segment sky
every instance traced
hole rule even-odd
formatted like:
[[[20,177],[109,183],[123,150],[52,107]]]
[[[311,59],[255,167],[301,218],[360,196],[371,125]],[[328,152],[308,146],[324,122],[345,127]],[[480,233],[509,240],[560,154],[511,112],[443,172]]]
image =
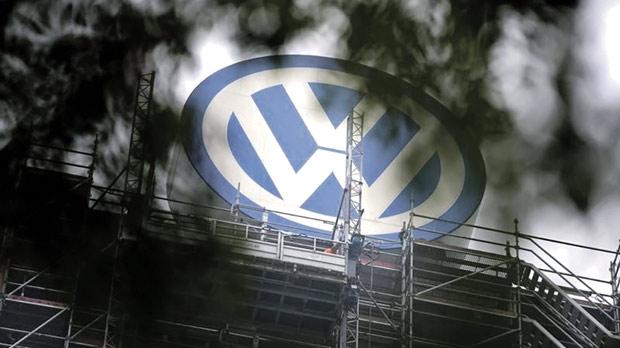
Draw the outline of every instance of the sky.
[[[0,83],[0,150],[9,148],[14,132],[30,112],[44,110],[40,133],[50,135],[61,115],[87,111],[88,107],[60,111],[56,105],[80,99],[75,89],[99,88],[102,83],[103,97],[96,100],[102,112],[83,125],[78,118],[73,119],[68,134],[54,139],[80,147],[92,143],[94,131],[105,134],[101,140],[101,169],[95,180],[108,184],[125,158],[129,123],[125,112],[131,103],[131,88],[136,71],[157,71],[155,97],[165,117],[177,118],[188,95],[198,83],[217,70],[244,59],[276,53],[299,53],[351,59],[410,80],[428,82],[428,91],[457,114],[469,119],[480,133],[478,139],[487,166],[488,184],[476,223],[511,230],[514,218],[519,218],[522,232],[610,249],[618,248],[620,233],[620,139],[620,3],[612,0],[590,0],[571,6],[489,6],[491,21],[479,20],[478,13],[457,1],[405,1],[397,14],[388,6],[305,0],[289,1],[286,16],[270,0],[257,7],[233,1],[196,2],[187,0],[165,1],[61,1],[16,2],[2,19],[3,39],[0,60],[4,81]],[[609,256],[558,246],[551,247],[562,262],[582,274],[607,278]],[[70,99],[43,93],[52,86],[76,98]],[[118,45],[111,37],[125,30],[134,34]],[[359,30],[365,26],[381,28],[375,31]],[[117,63],[112,67],[105,65],[105,58]],[[474,236],[492,238],[479,230]],[[159,174],[165,176],[165,165]]]
[[[490,68],[497,101],[506,105],[514,122],[516,135],[530,144],[528,152],[522,152],[515,148],[511,154],[521,159],[521,184],[518,192],[511,194],[489,190],[481,211],[489,212],[491,216],[482,214],[479,223],[486,225],[498,225],[493,216],[493,205],[502,204],[507,200],[518,201],[517,206],[530,208],[513,210],[521,222],[522,232],[613,250],[619,246],[620,198],[617,186],[620,145],[617,138],[620,122],[620,84],[617,77],[620,43],[617,39],[619,3],[612,1],[587,1],[575,11],[572,25],[547,26],[530,15],[520,15],[510,12],[504,13],[501,37],[491,51],[492,58]],[[589,149],[585,156],[576,158],[570,166],[584,166],[596,177],[588,209],[582,210],[557,189],[557,176],[532,165],[532,160],[554,140],[553,130],[561,126],[561,109],[571,109],[571,117],[577,133]],[[552,247],[555,255],[572,270],[578,269],[580,273],[607,279],[608,256],[568,247]],[[567,105],[563,104],[553,79],[566,55],[572,59],[568,80]],[[493,149],[487,148],[487,164],[495,155]],[[534,72],[526,77],[526,70]]]
[[[477,224],[513,230],[513,223],[498,206],[509,206],[514,218],[519,218],[521,232],[614,250],[618,245],[620,234],[620,193],[616,184],[620,167],[620,143],[617,136],[620,125],[620,33],[620,4],[613,1],[596,0],[583,3],[574,10],[560,15],[554,23],[547,23],[531,12],[522,13],[508,8],[502,9],[500,16],[500,35],[489,51],[489,63],[486,81],[492,102],[499,108],[506,109],[514,126],[513,133],[499,140],[492,139],[482,143],[490,181],[501,180],[502,170],[495,173],[492,169],[502,166],[507,155],[518,168],[520,186],[507,189],[489,185],[479,212]],[[179,111],[192,89],[206,77],[220,69],[241,60],[269,54],[269,50],[244,50],[235,44],[233,22],[225,17],[207,31],[197,31],[192,35],[189,47],[195,62],[180,67],[175,76],[174,86],[159,85],[161,95],[170,95]],[[555,140],[555,132],[562,124],[562,111],[572,109],[571,117],[580,138],[588,144],[587,163],[579,163],[581,156],[570,166],[588,165],[596,177],[590,205],[584,211],[570,200],[557,183],[557,174],[540,168],[538,155],[550,147]],[[324,9],[316,27],[292,38],[279,49],[279,53],[309,54],[343,58],[348,58],[347,46],[342,41],[348,24],[345,16],[337,9]],[[547,245],[570,270],[578,269],[580,274],[608,278],[607,266],[611,256],[573,248]],[[438,2],[444,5],[430,10],[431,16],[437,17],[435,31],[441,31],[441,18],[450,16],[450,3]],[[568,69],[567,91],[558,91],[556,77],[560,69]],[[269,20],[264,13],[256,15],[256,27]],[[474,237],[485,238],[498,238],[478,230]],[[424,6],[423,2],[410,5],[412,11]],[[166,76],[166,63],[157,68]],[[569,68],[561,66],[570,59]],[[526,255],[525,259],[534,260],[532,256]],[[567,93],[564,101],[560,93]],[[484,244],[473,245],[485,249]],[[371,58],[366,64],[373,66]]]

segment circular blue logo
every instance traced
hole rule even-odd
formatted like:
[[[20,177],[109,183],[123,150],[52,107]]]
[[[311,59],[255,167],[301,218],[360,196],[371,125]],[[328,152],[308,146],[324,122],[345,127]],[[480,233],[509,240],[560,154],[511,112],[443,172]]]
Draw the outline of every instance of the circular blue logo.
[[[268,217],[270,222],[303,229],[311,233],[331,232],[332,226],[322,221],[333,221],[337,215],[345,180],[346,118],[353,110],[363,114],[363,133],[360,145],[363,153],[363,163],[355,163],[362,173],[363,234],[396,240],[403,221],[407,221],[412,201],[416,213],[464,223],[474,215],[482,198],[485,185],[485,171],[483,159],[475,143],[465,132],[459,120],[437,101],[413,85],[386,73],[356,63],[325,57],[298,55],[282,55],[258,58],[236,63],[211,75],[196,87],[185,104],[182,115],[184,147],[190,161],[207,185],[229,203],[234,204],[237,194],[237,185],[241,186],[241,204],[258,208],[243,211],[252,218],[261,219],[263,206],[275,212]],[[460,226],[444,221],[434,220],[423,223],[416,233],[416,238],[437,239],[440,235],[431,232],[449,233]]]

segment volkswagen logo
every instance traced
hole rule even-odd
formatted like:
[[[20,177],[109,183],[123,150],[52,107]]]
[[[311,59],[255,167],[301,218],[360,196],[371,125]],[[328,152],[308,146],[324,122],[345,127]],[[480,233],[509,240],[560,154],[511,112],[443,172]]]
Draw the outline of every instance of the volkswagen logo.
[[[436,100],[413,85],[386,73],[356,63],[325,57],[297,55],[283,55],[258,58],[240,62],[214,73],[197,86],[187,100],[182,113],[184,147],[192,165],[207,185],[229,203],[234,204],[239,184],[241,204],[258,208],[242,211],[253,218],[260,219],[262,206],[279,213],[270,214],[269,221],[304,229],[312,233],[331,232],[332,227],[321,221],[335,221],[345,181],[346,118],[354,110],[363,115],[362,159],[361,170],[363,184],[362,203],[363,208],[362,233],[395,240],[413,204],[416,213],[438,217],[444,220],[465,222],[476,212],[483,195],[485,183],[485,171],[482,157],[474,141],[466,134],[460,121]],[[451,233],[458,225],[439,220],[427,221],[416,234],[416,238],[435,239],[439,236],[423,230]]]

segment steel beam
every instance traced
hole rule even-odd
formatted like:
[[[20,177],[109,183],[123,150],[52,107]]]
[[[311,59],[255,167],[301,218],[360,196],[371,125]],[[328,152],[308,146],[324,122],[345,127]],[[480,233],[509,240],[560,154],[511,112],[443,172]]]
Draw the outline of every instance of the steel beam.
[[[252,339],[257,336],[260,341],[268,342],[272,341],[279,342],[285,342],[297,345],[319,348],[332,348],[329,346],[298,340],[259,334],[250,335],[241,331],[256,331],[255,326],[246,330],[239,330],[228,328],[227,330],[229,335],[243,338]],[[201,331],[211,335],[217,335],[221,330],[221,328],[209,327],[195,325],[163,320],[154,320],[158,323],[192,330]]]
[[[620,252],[620,247],[619,245],[616,255],[613,260],[610,264],[611,284],[611,293],[613,305],[613,314],[614,322],[613,320],[614,332],[616,335],[620,334],[620,280],[618,276],[620,269],[620,264],[619,260]]]
[[[111,189],[122,176],[125,172],[126,171],[126,167],[125,166],[117,175],[112,181],[103,191],[100,195],[94,202],[91,206],[90,209],[94,209],[108,192],[110,192]]]
[[[131,209],[135,209],[135,205],[134,200],[138,197],[143,194],[143,188],[145,164],[148,156],[145,141],[149,135],[147,133],[150,122],[155,72],[139,75],[136,92],[134,113],[132,119],[132,123],[127,162],[125,166],[125,170],[124,187],[121,202],[121,208],[120,223],[118,235],[119,239],[126,239],[135,240],[139,231],[129,230],[127,219]],[[153,167],[153,162],[149,164]]]
[[[59,311],[51,317],[35,328],[28,333],[17,341],[12,344],[9,348],[14,348],[24,341],[29,337],[34,334],[55,319],[61,315],[69,309],[67,306]]]
[[[497,264],[489,266],[477,271],[470,273],[464,275],[456,278],[421,291],[414,294],[414,297],[418,297],[432,291],[446,286],[471,277],[485,272],[494,268],[508,263],[513,262],[513,260],[508,260]]]
[[[503,337],[516,333],[520,332],[520,328],[516,328],[518,329],[512,329],[490,337],[483,340],[468,347],[469,348],[475,348]]]

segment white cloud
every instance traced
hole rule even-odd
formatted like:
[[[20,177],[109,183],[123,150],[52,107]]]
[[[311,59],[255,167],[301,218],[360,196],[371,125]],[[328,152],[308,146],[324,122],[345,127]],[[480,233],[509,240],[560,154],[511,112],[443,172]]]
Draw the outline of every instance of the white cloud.
[[[527,141],[535,145],[544,146],[552,139],[552,134],[558,122],[559,99],[554,82],[559,64],[567,49],[565,35],[560,29],[552,24],[546,24],[531,13],[521,14],[511,10],[505,9],[502,14],[501,37],[491,50],[490,61],[490,85],[493,90],[496,105],[507,109],[512,115],[516,129]]]
[[[614,3],[607,11],[605,15],[604,28],[604,46],[606,53],[607,62],[610,78],[615,84],[620,85],[620,42],[618,39],[620,36],[620,3]]]
[[[317,16],[320,22],[316,27],[302,32],[291,39],[285,44],[282,51],[288,54],[301,54],[318,55],[344,58],[348,54],[346,43],[342,42],[344,38],[343,33],[349,28],[349,22],[346,16],[337,8],[327,6],[321,9]]]
[[[234,29],[230,21],[220,20],[214,27],[209,30],[198,30],[193,33],[188,41],[189,48],[191,52],[194,62],[182,65],[179,70],[179,75],[174,77],[178,81],[175,87],[175,94],[178,100],[184,103],[187,98],[196,86],[207,77],[218,70],[241,60],[243,55],[232,39]]]
[[[585,2],[579,10],[577,18],[577,35],[575,47],[575,58],[577,65],[574,75],[572,94],[573,107],[576,111],[574,119],[577,130],[583,137],[593,144],[606,147],[611,141],[615,143],[620,126],[620,46],[620,5],[617,1],[609,0],[593,0]]]
[[[233,13],[223,13],[213,27],[207,29],[197,29],[188,40],[189,49],[193,59],[192,63],[187,62],[182,64],[176,76],[170,76],[172,71],[163,71],[166,64],[160,64],[161,74],[157,78],[175,82],[170,84],[178,103],[182,105],[196,86],[211,74],[225,67],[242,60],[272,54],[270,51],[253,48],[239,47],[234,39],[236,18]],[[346,46],[343,42],[343,34],[348,28],[349,22],[345,15],[337,8],[328,6],[320,8],[313,6],[318,24],[313,28],[309,28],[290,38],[280,50],[281,54],[299,54],[320,55],[336,57],[345,57],[347,53]],[[264,21],[267,14],[263,13],[257,17],[257,21]],[[158,58],[162,62],[167,62],[164,54]]]

